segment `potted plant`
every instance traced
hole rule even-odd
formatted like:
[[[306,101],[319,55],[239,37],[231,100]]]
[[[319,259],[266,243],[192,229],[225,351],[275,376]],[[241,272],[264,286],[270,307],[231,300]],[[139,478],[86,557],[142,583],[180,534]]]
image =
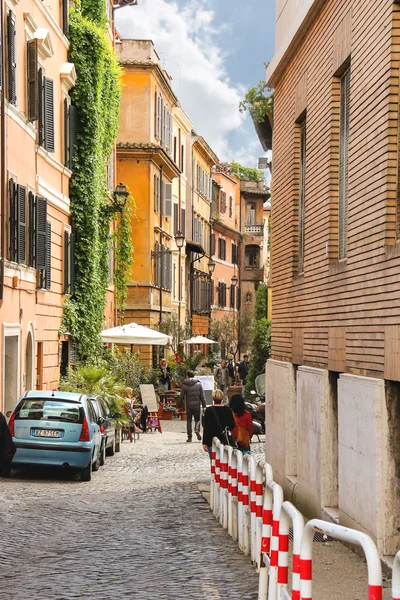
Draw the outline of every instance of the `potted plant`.
[[[246,94],[243,100],[239,105],[240,112],[244,112],[248,110],[253,121],[254,126],[262,146],[265,151],[272,149],[273,112],[274,100],[274,96],[272,92],[268,87],[265,81],[260,81],[257,86],[251,88]]]
[[[172,418],[176,411],[176,408],[172,406],[167,405],[162,407],[162,414],[161,418],[164,420],[172,420]]]

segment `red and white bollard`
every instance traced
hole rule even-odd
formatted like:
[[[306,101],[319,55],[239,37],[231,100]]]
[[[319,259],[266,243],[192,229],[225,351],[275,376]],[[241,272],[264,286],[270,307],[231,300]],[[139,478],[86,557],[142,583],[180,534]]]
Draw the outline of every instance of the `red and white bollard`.
[[[283,598],[286,600],[300,600],[300,559],[301,541],[304,528],[304,520],[302,515],[291,503],[286,501],[282,505],[279,528],[279,542],[278,565],[278,598]],[[289,538],[289,530],[291,521],[293,524],[293,550],[292,573],[292,596],[287,591],[288,577],[289,573],[288,562]]]
[[[258,597],[259,600],[276,600],[277,596],[277,577],[279,542],[279,524],[281,509],[283,502],[283,492],[281,487],[275,482],[271,480],[267,480],[265,485],[263,515],[262,552],[262,560],[260,570],[259,590]],[[266,522],[264,525],[264,518]]]
[[[238,510],[238,545],[241,550],[244,544],[243,535],[243,528],[244,530],[243,521],[243,454],[238,450],[236,450],[237,470],[237,488]]]
[[[230,464],[230,505],[231,509],[230,520],[230,529],[229,533],[236,542],[238,538],[238,473],[237,464],[238,460],[237,458],[238,450],[232,449]]]
[[[250,506],[249,476],[250,474],[249,463],[250,455],[244,455],[242,463],[242,493],[243,515],[243,546],[240,548],[245,555],[249,555],[251,546],[251,529]]]
[[[219,519],[220,507],[220,487],[221,475],[220,468],[221,442],[217,438],[213,438],[212,447],[212,452],[215,451],[215,462],[214,471],[215,469],[214,477],[215,485],[214,483],[213,503],[212,507],[215,518]]]
[[[400,600],[400,550],[395,556],[393,564],[392,577],[392,600]]]
[[[256,462],[254,458],[250,455],[246,455],[249,464],[250,486],[250,536],[251,558],[252,562],[256,563],[257,559],[256,538],[256,530],[257,526],[256,513]]]
[[[219,520],[221,525],[227,530],[228,524],[228,447],[221,444],[220,449],[220,505]]]
[[[325,522],[318,519],[313,519],[305,525],[301,543],[300,564],[300,596],[301,600],[312,600],[312,553],[314,532],[317,531],[330,536],[338,540],[344,541],[360,545],[364,551],[368,569],[368,600],[382,600],[382,574],[380,558],[374,542],[367,534],[338,525]]]

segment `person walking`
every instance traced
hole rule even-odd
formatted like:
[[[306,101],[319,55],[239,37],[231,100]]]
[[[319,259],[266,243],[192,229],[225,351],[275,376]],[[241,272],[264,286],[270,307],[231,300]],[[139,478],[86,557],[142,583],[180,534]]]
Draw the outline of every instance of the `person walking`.
[[[11,465],[13,457],[16,451],[10,431],[6,420],[3,414],[0,411],[0,477],[10,477],[11,469]]]
[[[235,369],[233,361],[233,355],[229,354],[227,356],[228,361],[227,366],[227,367],[229,374],[229,386],[231,386],[235,385]]]
[[[187,442],[192,442],[192,418],[194,418],[195,424],[195,434],[198,440],[201,440],[200,429],[200,424],[201,408],[205,409],[206,405],[204,393],[202,385],[199,380],[194,378],[194,371],[187,371],[186,379],[182,384],[181,392],[177,404],[177,408],[179,410],[185,400],[186,402],[187,426]]]
[[[213,406],[208,406],[204,414],[203,437],[203,447],[204,451],[208,452],[211,459],[212,445],[212,441],[215,436],[224,444],[226,444],[226,440],[224,437],[224,431],[227,427],[231,432],[235,425],[234,417],[231,409],[227,405],[223,405],[222,402],[224,398],[223,390],[215,390],[212,395],[213,402]]]
[[[232,432],[232,435],[236,440],[238,448],[243,454],[250,454],[250,443],[253,432],[253,424],[250,412],[246,410],[245,403],[242,394],[234,394],[231,399],[229,404],[234,416],[235,426]]]
[[[245,354],[242,361],[240,361],[237,367],[238,373],[243,387],[246,383],[246,380],[249,369],[250,364],[249,362],[249,358],[247,354]]]
[[[220,366],[215,368],[214,374],[214,378],[217,384],[218,389],[220,389],[223,393],[224,398],[224,402],[227,403],[228,401],[227,395],[227,391],[229,384],[229,369],[228,371],[226,360],[222,360]]]
[[[160,362],[159,368],[158,383],[160,387],[165,387],[163,388],[167,391],[171,389],[171,372],[170,368],[167,364],[167,360],[163,357]]]

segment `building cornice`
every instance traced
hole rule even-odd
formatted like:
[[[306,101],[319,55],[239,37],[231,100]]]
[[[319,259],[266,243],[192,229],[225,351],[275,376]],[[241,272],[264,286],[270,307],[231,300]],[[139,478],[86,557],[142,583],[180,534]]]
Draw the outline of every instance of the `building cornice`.
[[[167,76],[160,66],[160,65],[151,60],[145,60],[145,61],[130,59],[124,59],[118,58],[119,64],[123,67],[138,67],[142,69],[148,69],[155,70],[159,78],[163,84],[166,88],[172,99],[175,105],[179,105],[179,101],[177,97],[173,91],[169,80]]]
[[[232,228],[222,222],[218,221],[211,217],[211,221],[212,229],[220,233],[227,234],[231,237],[235,238],[236,240],[241,241],[242,237],[242,235],[239,231]]]
[[[125,159],[132,158],[132,154],[137,158],[146,159],[150,158],[156,162],[158,160],[169,169],[167,175],[172,179],[180,175],[181,171],[163,147],[151,142],[146,143],[132,142],[121,142],[116,144],[118,158]]]

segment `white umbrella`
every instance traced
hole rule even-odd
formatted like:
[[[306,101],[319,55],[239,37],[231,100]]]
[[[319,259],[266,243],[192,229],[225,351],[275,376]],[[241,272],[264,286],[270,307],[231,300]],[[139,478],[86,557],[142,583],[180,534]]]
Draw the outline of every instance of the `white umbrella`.
[[[218,343],[212,340],[202,336],[195,336],[187,340],[182,343],[191,344],[213,344]]]
[[[170,339],[168,335],[162,333],[134,323],[130,323],[128,324],[101,331],[101,338],[104,343],[126,344],[135,345],[160,345],[164,346],[168,343]]]

